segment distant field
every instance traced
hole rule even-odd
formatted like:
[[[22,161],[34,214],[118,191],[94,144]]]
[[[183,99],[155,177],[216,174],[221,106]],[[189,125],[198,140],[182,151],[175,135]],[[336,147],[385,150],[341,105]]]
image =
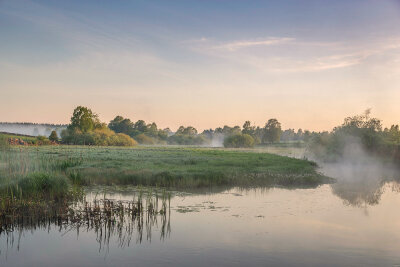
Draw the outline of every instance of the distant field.
[[[316,170],[316,166],[313,162],[270,154],[257,150],[235,150],[208,148],[180,147],[162,147],[142,146],[131,148],[72,146],[23,147],[23,152],[27,158],[49,158],[61,160],[66,159],[70,162],[79,160],[80,164],[67,168],[67,173],[74,181],[84,185],[97,184],[125,184],[187,188],[217,185],[245,186],[270,185],[300,185],[304,186],[317,185],[331,180],[319,174]]]
[[[16,138],[21,139],[27,142],[31,142],[36,140],[37,138],[33,136],[17,134],[8,133],[4,132],[0,132],[0,137],[7,138]]]

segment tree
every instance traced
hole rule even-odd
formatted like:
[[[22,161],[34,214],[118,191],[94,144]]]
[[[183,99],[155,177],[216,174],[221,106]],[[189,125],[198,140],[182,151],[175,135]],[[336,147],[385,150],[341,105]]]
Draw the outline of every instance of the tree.
[[[130,119],[126,118],[124,118],[121,116],[117,116],[112,120],[111,120],[108,126],[110,129],[117,133],[121,133],[128,134],[128,135],[132,132],[134,124],[132,123]]]
[[[77,106],[74,110],[73,114],[71,118],[71,124],[67,127],[72,130],[79,129],[81,132],[86,133],[96,128],[101,128],[101,123],[99,122],[98,115],[92,112],[89,108],[81,106]]]
[[[376,118],[371,118],[370,115],[371,111],[368,108],[363,114],[345,118],[344,123],[340,126],[334,128],[333,133],[335,139],[342,139],[350,136],[359,139],[364,147],[368,149],[372,149],[377,147],[382,141],[382,137],[380,133],[382,132],[382,124],[380,120]]]
[[[147,131],[147,126],[144,120],[139,120],[135,123],[134,127],[135,129],[136,130],[141,133],[143,133]]]
[[[185,128],[184,126],[180,126],[176,132],[176,134],[186,135],[193,136],[197,135],[197,129],[193,128],[195,127],[189,126]]]
[[[264,134],[262,140],[265,143],[272,143],[279,142],[281,134],[282,134],[281,125],[278,121],[277,119],[269,119],[264,128]]]
[[[155,122],[154,122],[151,124],[147,125],[147,134],[152,137],[157,137],[158,133],[158,128]]]
[[[54,130],[53,130],[50,135],[49,138],[49,140],[54,142],[58,142],[59,139],[58,136],[57,132]]]
[[[387,133],[389,142],[396,144],[400,144],[400,134],[399,125],[392,125],[390,129],[387,130]]]
[[[245,121],[244,125],[243,123],[243,128],[242,133],[245,134],[254,135],[255,133],[255,126],[251,126],[251,125],[250,121]]]

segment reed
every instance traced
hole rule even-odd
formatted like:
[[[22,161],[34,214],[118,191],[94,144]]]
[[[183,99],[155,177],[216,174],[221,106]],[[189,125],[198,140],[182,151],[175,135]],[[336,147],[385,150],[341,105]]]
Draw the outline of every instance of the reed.
[[[56,205],[46,205],[41,202],[33,206],[21,204],[18,206],[12,203],[6,203],[8,213],[0,215],[0,237],[5,236],[12,247],[14,240],[14,233],[20,235],[25,231],[29,231],[33,229],[48,229],[52,226],[56,226],[61,233],[65,234],[74,230],[78,237],[81,230],[96,232],[96,238],[101,249],[108,246],[111,238],[116,237],[119,246],[123,247],[131,244],[132,238],[136,236],[136,242],[140,244],[145,236],[150,242],[152,237],[152,227],[156,225],[159,226],[161,239],[168,237],[171,230],[170,219],[170,213],[165,212],[169,208],[166,198],[160,197],[163,204],[160,210],[156,209],[154,205],[155,201],[154,196],[147,199],[146,206],[142,200],[143,194],[139,194],[137,200],[127,201],[118,201],[106,198],[89,201],[85,199],[72,203],[63,202]],[[153,194],[147,194],[148,197]]]

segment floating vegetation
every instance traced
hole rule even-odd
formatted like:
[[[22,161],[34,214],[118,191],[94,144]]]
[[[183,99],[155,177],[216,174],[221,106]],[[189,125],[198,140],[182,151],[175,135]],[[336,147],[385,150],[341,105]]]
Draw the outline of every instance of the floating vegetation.
[[[188,205],[182,206],[177,206],[175,210],[176,212],[181,213],[199,212],[202,210],[218,211],[222,211],[224,212],[229,211],[229,208],[231,207],[217,207],[212,204],[215,204],[216,202],[209,201],[205,201],[200,204]]]
[[[199,212],[201,211],[197,208],[190,207],[186,206],[178,206],[176,210],[179,213],[186,213],[195,212]]]

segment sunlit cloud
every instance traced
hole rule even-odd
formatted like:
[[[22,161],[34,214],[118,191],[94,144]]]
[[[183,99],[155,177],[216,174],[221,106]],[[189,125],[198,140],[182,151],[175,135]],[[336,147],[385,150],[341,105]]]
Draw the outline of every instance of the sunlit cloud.
[[[246,40],[230,42],[215,46],[214,49],[219,49],[231,51],[235,51],[239,49],[258,46],[267,46],[285,44],[291,42],[295,40],[294,38],[278,38],[272,37],[270,38],[258,40]]]

